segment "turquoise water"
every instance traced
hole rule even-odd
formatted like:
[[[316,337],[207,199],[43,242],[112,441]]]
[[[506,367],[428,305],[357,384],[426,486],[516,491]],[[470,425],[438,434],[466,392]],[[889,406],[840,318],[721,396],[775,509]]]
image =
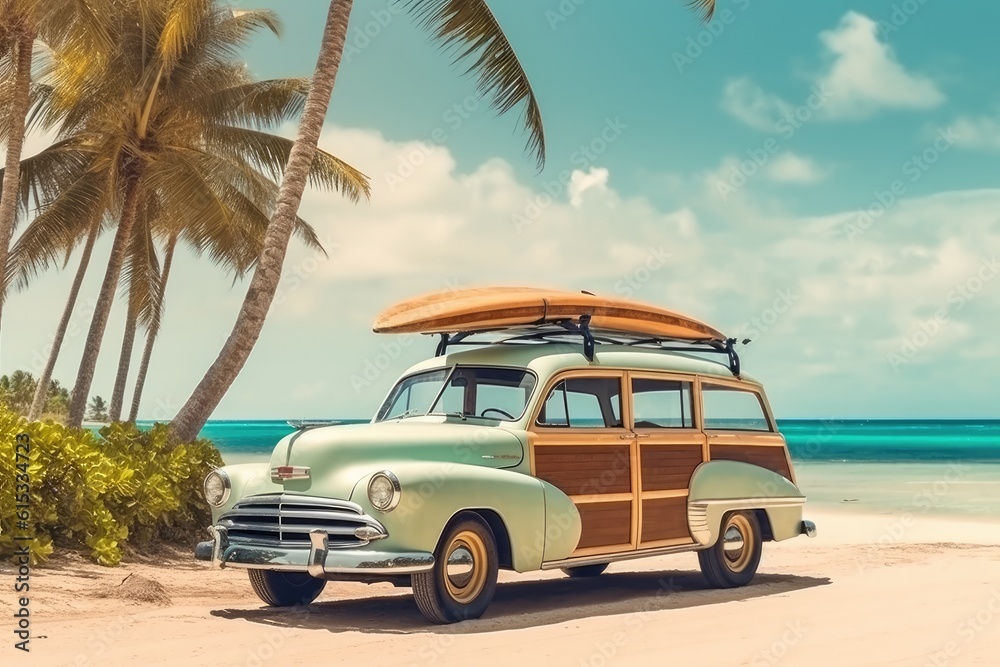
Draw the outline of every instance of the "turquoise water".
[[[968,463],[1000,463],[1000,420],[779,420],[779,428],[786,438],[794,460],[801,462],[857,462],[912,463],[960,461]],[[226,458],[265,458],[281,438],[294,431],[284,420],[219,420],[208,422],[200,436],[213,440]],[[344,423],[362,423],[368,420],[344,419]]]

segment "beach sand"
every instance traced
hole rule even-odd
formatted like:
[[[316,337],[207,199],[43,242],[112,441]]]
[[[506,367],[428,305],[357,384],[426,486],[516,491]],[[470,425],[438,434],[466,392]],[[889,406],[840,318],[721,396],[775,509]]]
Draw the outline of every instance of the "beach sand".
[[[485,618],[446,627],[426,624],[407,590],[381,585],[330,583],[318,602],[303,610],[278,610],[261,607],[240,570],[215,571],[181,553],[172,558],[102,569],[77,557],[63,557],[33,573],[31,607],[34,637],[30,657],[13,650],[8,628],[0,652],[4,665],[17,655],[29,658],[22,664],[87,666],[356,664],[371,665],[591,665],[850,665],[889,664],[895,666],[994,665],[1000,661],[1000,521],[914,513],[866,514],[850,508],[826,507],[807,511],[819,526],[819,537],[766,544],[759,574],[749,587],[731,590],[706,590],[692,553],[613,564],[605,575],[592,580],[568,579],[560,573],[502,574],[496,597]],[[11,594],[0,595],[0,617],[11,623]],[[1,567],[0,580],[12,580],[11,568]]]

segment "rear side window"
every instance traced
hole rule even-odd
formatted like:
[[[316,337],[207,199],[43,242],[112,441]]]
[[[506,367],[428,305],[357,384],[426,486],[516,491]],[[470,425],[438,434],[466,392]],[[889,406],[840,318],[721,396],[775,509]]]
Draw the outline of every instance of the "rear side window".
[[[622,426],[621,417],[621,384],[619,378],[603,378],[571,378],[558,383],[552,390],[546,400],[537,422],[539,426],[571,427],[578,428],[609,428]]]
[[[632,381],[634,423],[636,428],[693,428],[691,382],[637,378]]]
[[[760,400],[756,393],[726,386],[703,383],[702,392],[704,411],[704,424],[706,429],[727,430],[771,431]]]

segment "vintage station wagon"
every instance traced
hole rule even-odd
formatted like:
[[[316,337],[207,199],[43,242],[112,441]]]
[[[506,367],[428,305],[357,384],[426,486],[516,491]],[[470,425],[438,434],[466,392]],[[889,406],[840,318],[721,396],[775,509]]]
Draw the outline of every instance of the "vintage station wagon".
[[[374,329],[381,333],[440,334],[437,355],[409,369],[393,387],[370,424],[355,425],[298,424],[298,430],[277,444],[269,463],[225,466],[207,476],[204,492],[213,509],[212,540],[199,544],[195,555],[220,567],[247,568],[254,591],[270,606],[306,604],[318,597],[327,580],[384,581],[411,586],[421,612],[433,622],[446,623],[482,616],[493,597],[499,568],[520,572],[559,568],[571,577],[597,576],[613,561],[687,551],[695,551],[707,582],[719,588],[749,584],[758,567],[763,543],[816,534],[814,524],[802,519],[804,496],[796,486],[791,461],[761,385],[742,373],[733,340],[697,320],[651,306],[590,295],[519,288],[494,288],[447,293],[404,302],[381,315]]]

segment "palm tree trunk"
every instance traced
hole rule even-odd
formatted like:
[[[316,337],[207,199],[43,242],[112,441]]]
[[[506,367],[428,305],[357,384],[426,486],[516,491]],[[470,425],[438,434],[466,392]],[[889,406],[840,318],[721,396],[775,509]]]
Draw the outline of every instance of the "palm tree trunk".
[[[128,375],[133,350],[138,318],[130,304],[128,311],[117,373],[109,409],[109,421],[114,422],[120,421]]]
[[[171,437],[178,442],[192,441],[197,436],[242,369],[259,337],[279,283],[284,259],[328,108],[344,49],[353,0],[331,0],[315,73],[311,83],[297,137],[290,154],[278,196],[277,206],[267,230],[261,255],[233,330],[216,360],[171,423]]]
[[[26,31],[18,39],[16,49],[16,61],[13,75],[14,83],[14,92],[7,119],[8,139],[4,174],[0,196],[0,322],[2,322],[2,310],[5,299],[6,285],[3,280],[8,259],[10,246],[16,221],[20,182],[20,163],[25,131],[25,121],[30,104],[31,71],[34,34]]]
[[[105,332],[125,256],[139,211],[139,174],[133,174],[127,177],[122,215],[114,240],[108,265],[96,305],[72,395],[67,426],[80,427],[83,420],[103,337]]]
[[[136,381],[128,420],[131,424],[136,421],[149,364],[154,344],[159,331],[164,304],[165,292],[177,239],[176,235],[171,237],[165,250],[164,261],[157,298],[158,302],[150,324],[145,346]]]
[[[37,420],[44,410],[48,397],[48,389],[56,362],[58,358],[78,297],[91,257],[94,246],[100,230],[101,220],[100,216],[96,216],[84,247],[80,263],[72,284],[70,293],[67,301],[52,344],[52,348],[45,366],[39,379],[28,417],[30,421]]]

